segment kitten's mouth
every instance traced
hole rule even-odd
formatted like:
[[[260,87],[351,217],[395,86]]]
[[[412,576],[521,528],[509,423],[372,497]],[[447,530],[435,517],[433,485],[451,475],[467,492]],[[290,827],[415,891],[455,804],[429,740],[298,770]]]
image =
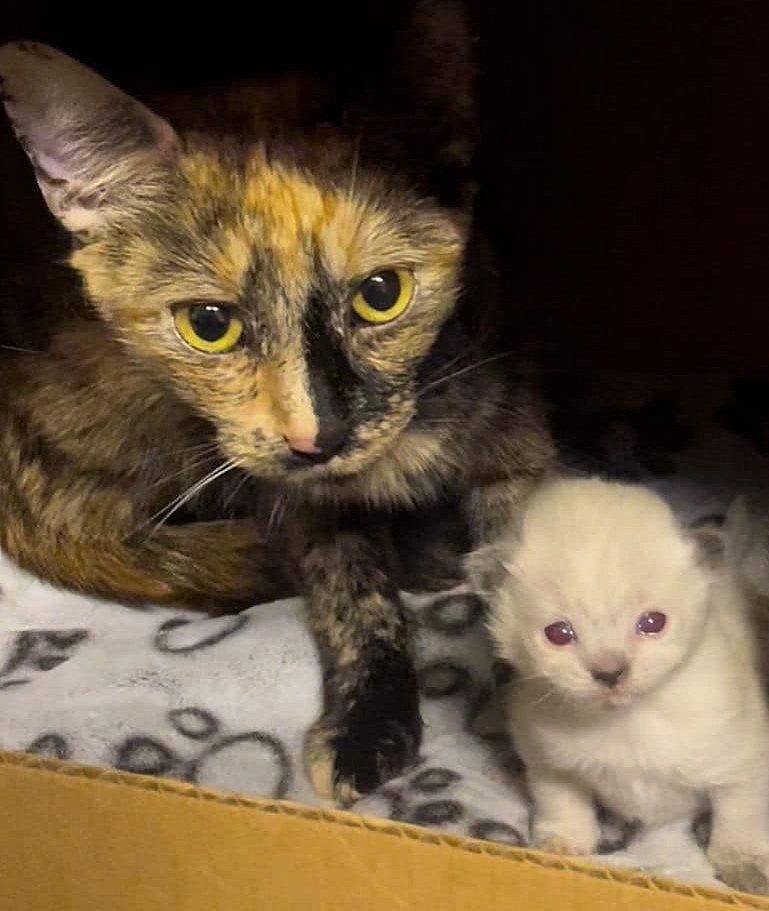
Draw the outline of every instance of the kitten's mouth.
[[[606,690],[593,693],[590,698],[590,702],[600,708],[611,709],[621,708],[628,705],[632,700],[632,695],[626,690]]]
[[[628,706],[633,700],[634,696],[626,689],[614,689],[610,690],[604,689],[574,690],[564,692],[564,696],[569,702],[578,706],[596,711],[611,711]]]

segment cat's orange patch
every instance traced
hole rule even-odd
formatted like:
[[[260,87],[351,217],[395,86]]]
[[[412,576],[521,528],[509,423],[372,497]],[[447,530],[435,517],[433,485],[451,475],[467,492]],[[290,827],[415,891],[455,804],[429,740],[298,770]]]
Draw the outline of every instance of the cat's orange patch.
[[[299,439],[316,439],[319,430],[317,418],[310,395],[306,363],[299,352],[295,351],[291,355],[281,358],[281,362],[269,361],[257,367],[255,378],[255,393],[246,399],[233,395],[231,400],[239,403],[230,408],[231,420],[239,427],[253,433],[259,433],[267,440],[278,440],[284,437]]]
[[[220,241],[212,264],[217,277],[233,300],[237,300],[241,290],[243,281],[252,259],[252,248],[253,242],[244,226],[240,226],[238,230],[227,232]]]

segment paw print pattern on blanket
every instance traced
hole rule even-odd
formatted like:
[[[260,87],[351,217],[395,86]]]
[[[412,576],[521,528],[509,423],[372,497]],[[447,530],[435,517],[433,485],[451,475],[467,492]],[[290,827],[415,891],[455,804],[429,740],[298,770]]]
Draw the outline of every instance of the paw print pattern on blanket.
[[[496,841],[515,846],[525,845],[524,828],[490,816],[478,815],[474,800],[472,776],[467,776],[453,769],[436,766],[423,767],[423,763],[416,772],[384,787],[368,802],[377,815],[385,815],[395,821],[403,821],[418,825],[441,829],[481,839]],[[525,822],[525,812],[520,819]]]
[[[49,671],[71,658],[78,645],[88,638],[88,631],[84,629],[72,629],[68,630],[26,630],[17,634],[11,644],[7,659],[0,670],[0,690],[29,683],[35,673]]]
[[[198,621],[182,618],[171,618],[161,624],[154,638],[154,645],[159,651],[171,654],[184,654],[217,645],[228,637],[237,633],[247,624],[248,620],[244,613],[213,618],[202,624]]]
[[[65,760],[69,759],[71,755],[71,748],[66,738],[60,734],[53,732],[47,732],[39,736],[31,743],[26,748],[26,752],[52,759]]]
[[[222,734],[222,724],[210,711],[194,706],[170,710],[167,719],[172,729],[197,748],[191,753],[176,750],[155,735],[132,734],[114,746],[114,768],[137,774],[169,776],[193,783],[205,782],[208,786],[233,789],[237,787],[264,796],[279,798],[287,796],[293,777],[292,764],[285,746],[276,736],[264,731],[250,731],[233,734]]]
[[[0,642],[0,747],[31,752],[46,757],[171,777],[246,794],[321,804],[302,771],[302,738],[321,708],[322,678],[300,600],[259,605],[237,616],[210,617],[156,606],[139,611],[53,589],[29,577],[0,555],[0,588],[4,591]],[[356,812],[431,826],[440,831],[514,845],[526,845],[529,829],[529,805],[523,785],[523,769],[507,737],[499,692],[510,679],[510,668],[496,664],[485,633],[485,603],[460,585],[450,592],[403,595],[415,622],[414,660],[421,684],[421,709],[426,725],[421,759],[403,775],[355,804]],[[690,831],[632,838],[629,826],[606,820],[602,849],[614,850],[612,864],[670,874],[693,882],[714,883],[713,873]],[[661,482],[687,520],[725,510],[732,496],[726,477],[714,491],[696,477],[684,483],[674,477]],[[719,438],[750,450],[743,440],[724,431]],[[713,464],[742,464],[741,460],[713,459]]]

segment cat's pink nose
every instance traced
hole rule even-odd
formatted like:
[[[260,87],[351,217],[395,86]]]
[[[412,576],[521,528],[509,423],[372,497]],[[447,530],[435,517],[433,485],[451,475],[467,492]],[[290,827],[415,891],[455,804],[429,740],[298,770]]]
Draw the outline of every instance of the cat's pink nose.
[[[315,455],[320,454],[321,450],[317,446],[314,437],[300,437],[286,436],[285,439],[288,446],[294,452],[306,455]]]

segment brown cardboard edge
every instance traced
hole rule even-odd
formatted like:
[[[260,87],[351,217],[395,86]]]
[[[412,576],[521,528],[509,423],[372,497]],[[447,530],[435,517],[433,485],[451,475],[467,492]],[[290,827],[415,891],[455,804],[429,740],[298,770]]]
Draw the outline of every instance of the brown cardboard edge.
[[[231,792],[220,791],[165,778],[147,776],[44,758],[31,754],[0,751],[0,766],[10,766],[69,779],[73,778],[180,799],[214,803],[247,812],[287,816],[322,823],[329,826],[362,829],[380,836],[405,839],[425,845],[443,847],[456,852],[490,856],[516,865],[531,865],[646,891],[675,895],[680,898],[712,902],[732,908],[769,909],[769,900],[758,896],[685,883],[662,877],[648,876],[639,872],[602,866],[565,857],[458,836],[448,835],[406,823],[397,823],[335,809],[317,808],[283,800],[255,798]]]

